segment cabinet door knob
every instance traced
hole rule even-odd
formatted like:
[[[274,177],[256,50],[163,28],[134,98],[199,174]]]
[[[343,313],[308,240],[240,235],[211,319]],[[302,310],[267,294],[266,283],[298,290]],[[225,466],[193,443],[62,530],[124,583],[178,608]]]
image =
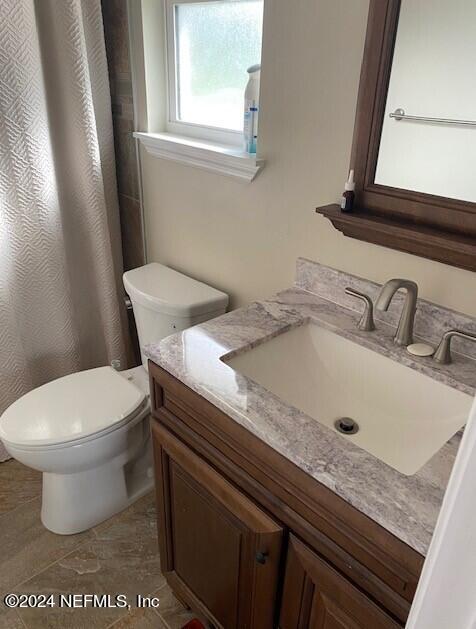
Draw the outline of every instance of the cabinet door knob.
[[[260,564],[264,564],[266,563],[266,559],[268,556],[268,552],[264,552],[260,551],[256,553],[256,561]]]

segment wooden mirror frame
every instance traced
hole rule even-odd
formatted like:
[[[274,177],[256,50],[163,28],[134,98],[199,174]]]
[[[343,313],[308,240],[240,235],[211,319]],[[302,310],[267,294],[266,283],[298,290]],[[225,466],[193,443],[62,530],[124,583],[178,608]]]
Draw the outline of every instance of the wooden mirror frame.
[[[317,208],[317,212],[327,217],[344,235],[442,262],[476,272],[476,204],[377,184],[374,182],[385,110],[401,4],[401,0],[370,0],[368,23],[360,81],[351,160],[351,166],[355,171],[356,188],[355,209],[350,213],[341,211],[338,204]]]

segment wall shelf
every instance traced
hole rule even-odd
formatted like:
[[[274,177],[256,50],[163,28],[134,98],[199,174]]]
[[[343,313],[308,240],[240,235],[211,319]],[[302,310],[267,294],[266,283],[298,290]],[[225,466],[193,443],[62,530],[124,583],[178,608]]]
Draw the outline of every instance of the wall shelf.
[[[385,217],[360,208],[356,209],[352,212],[342,212],[338,204],[332,204],[316,208],[316,212],[330,220],[334,227],[346,236],[383,246],[425,257],[476,272],[476,238],[462,234],[452,233],[412,222]]]

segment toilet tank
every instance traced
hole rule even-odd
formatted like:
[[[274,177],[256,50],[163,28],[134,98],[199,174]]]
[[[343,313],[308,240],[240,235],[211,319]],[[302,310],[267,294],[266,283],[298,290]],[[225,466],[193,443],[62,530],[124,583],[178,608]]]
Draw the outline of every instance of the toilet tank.
[[[131,300],[137,329],[143,365],[147,370],[147,358],[143,352],[143,347],[151,343],[156,343],[165,337],[225,313],[228,303],[228,295],[161,264],[152,263],[126,272],[123,276],[124,287]]]

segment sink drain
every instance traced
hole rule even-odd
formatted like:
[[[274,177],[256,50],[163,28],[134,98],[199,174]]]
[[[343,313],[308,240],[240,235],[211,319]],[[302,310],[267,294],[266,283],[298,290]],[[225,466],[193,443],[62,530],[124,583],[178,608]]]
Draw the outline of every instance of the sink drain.
[[[351,418],[347,417],[343,417],[338,419],[333,423],[335,427],[338,432],[348,435],[355,434],[359,431],[359,425]]]

